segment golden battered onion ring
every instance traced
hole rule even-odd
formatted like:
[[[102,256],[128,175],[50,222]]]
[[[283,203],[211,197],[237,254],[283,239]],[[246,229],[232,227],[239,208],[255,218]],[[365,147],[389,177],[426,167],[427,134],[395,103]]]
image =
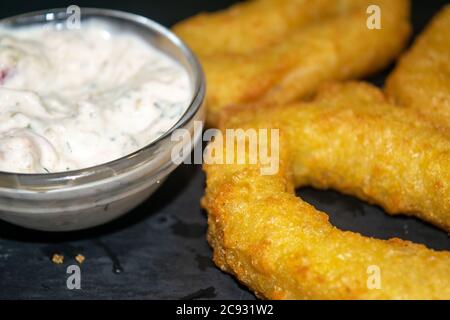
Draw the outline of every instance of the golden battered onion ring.
[[[343,232],[330,224],[326,215],[299,199],[294,192],[296,186],[311,185],[320,188],[333,188],[379,205],[392,214],[401,213],[414,215],[450,230],[450,132],[438,128],[411,110],[390,105],[378,89],[365,83],[334,84],[326,89],[312,102],[265,109],[249,109],[231,114],[221,128],[280,128],[280,171],[274,175],[261,175],[261,165],[213,164],[205,165],[207,180],[206,194],[202,202],[208,213],[208,239],[214,250],[214,261],[221,269],[234,275],[260,297],[275,299],[450,299],[450,252],[435,252],[424,246],[397,239],[387,241],[368,238],[352,232]],[[367,286],[370,267],[380,268],[381,287],[376,289]]]
[[[432,21],[423,34],[419,36],[411,50],[402,57],[398,65],[387,81],[387,92],[393,99],[397,103],[403,106],[412,108],[431,118],[437,123],[448,125],[450,124],[450,5],[444,8]]]
[[[300,1],[256,0],[233,7],[228,11],[197,17],[177,25],[174,29],[194,50],[199,57],[205,70],[208,85],[207,100],[208,109],[207,122],[211,125],[217,125],[221,110],[230,105],[251,104],[284,104],[300,98],[304,98],[314,93],[320,84],[326,81],[358,78],[377,71],[384,67],[398,55],[404,46],[410,32],[409,15],[409,0],[356,0]],[[378,5],[381,10],[381,30],[369,30],[367,23],[369,16],[367,10],[369,5]],[[320,8],[324,12],[314,11]]]
[[[359,9],[367,7],[374,4],[373,0],[252,0],[238,3],[225,10],[212,13],[201,13],[177,24],[172,29],[187,42],[194,51],[203,56],[230,54],[246,54],[253,53],[277,42],[291,32],[295,32],[314,23],[319,23],[324,20]]]

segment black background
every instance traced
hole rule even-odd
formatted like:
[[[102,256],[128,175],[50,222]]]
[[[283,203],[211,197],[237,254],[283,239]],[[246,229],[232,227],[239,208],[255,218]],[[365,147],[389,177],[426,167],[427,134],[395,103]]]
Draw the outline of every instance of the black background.
[[[0,298],[13,299],[22,298],[109,299],[254,299],[254,296],[232,278],[216,269],[211,261],[211,251],[206,242],[206,216],[198,204],[204,190],[204,177],[200,167],[184,165],[178,168],[158,191],[140,207],[122,218],[101,227],[74,233],[46,233],[26,230],[0,221]],[[423,243],[437,250],[450,249],[450,241],[447,234],[413,218],[386,216],[381,209],[331,191],[320,191],[307,188],[298,191],[299,196],[329,214],[332,223],[344,230],[358,231],[366,235],[386,239],[392,236]],[[81,6],[113,8],[137,13],[151,18],[167,26],[198,12],[223,8],[236,1],[227,0],[165,1],[52,1],[8,1],[2,0],[0,4],[0,18],[25,12],[74,4]],[[413,21],[416,34],[421,31],[434,13],[449,1],[433,0],[415,0],[413,4]],[[75,263],[74,256],[80,253],[87,257],[82,266],[81,290],[67,290],[66,285],[66,266]],[[65,255],[64,265],[55,265],[49,260],[54,252]],[[389,69],[369,80],[381,86]]]

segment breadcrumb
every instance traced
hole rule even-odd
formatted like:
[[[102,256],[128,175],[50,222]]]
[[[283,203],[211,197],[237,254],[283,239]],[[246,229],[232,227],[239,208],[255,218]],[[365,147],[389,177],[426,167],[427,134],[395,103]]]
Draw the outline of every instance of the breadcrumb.
[[[52,258],[52,262],[56,264],[63,264],[64,262],[64,256],[59,254],[53,254]]]
[[[78,254],[75,258],[76,261],[80,264],[82,264],[85,260],[85,256],[81,255],[83,254]]]

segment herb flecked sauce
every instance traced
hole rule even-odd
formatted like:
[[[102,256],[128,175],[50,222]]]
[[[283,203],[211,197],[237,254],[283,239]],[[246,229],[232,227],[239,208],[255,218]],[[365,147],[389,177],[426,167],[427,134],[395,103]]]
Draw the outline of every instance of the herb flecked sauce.
[[[187,109],[192,96],[192,92],[187,72],[177,62],[142,39],[129,33],[115,32],[102,22],[92,21],[75,30],[62,30],[38,27],[28,27],[16,29],[0,28],[0,171],[27,173],[46,173],[80,169],[111,161],[136,151],[156,139],[172,127]]]

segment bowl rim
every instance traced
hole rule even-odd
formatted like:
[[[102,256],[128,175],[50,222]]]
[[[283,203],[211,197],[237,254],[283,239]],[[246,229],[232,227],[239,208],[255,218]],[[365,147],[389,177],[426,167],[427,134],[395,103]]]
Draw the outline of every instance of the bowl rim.
[[[116,18],[145,27],[170,41],[184,56],[189,66],[192,68],[194,76],[192,98],[185,112],[177,122],[168,130],[162,135],[148,144],[137,150],[120,158],[97,165],[75,170],[50,173],[23,173],[0,171],[0,181],[4,179],[9,180],[20,181],[20,188],[26,187],[28,181],[35,186],[37,181],[42,179],[39,184],[43,184],[46,180],[50,182],[65,180],[73,181],[80,177],[89,177],[104,169],[116,171],[123,170],[124,165],[137,157],[143,153],[150,151],[157,146],[177,129],[184,127],[200,110],[203,104],[205,98],[206,84],[204,73],[202,67],[197,58],[190,48],[176,35],[168,28],[149,18],[136,14],[124,11],[109,9],[86,7],[81,7],[81,21],[83,21],[83,17],[109,17]],[[68,17],[67,8],[54,8],[25,13],[1,19],[0,20],[0,26],[15,26],[19,23],[24,25],[29,24],[50,23],[59,21]],[[5,187],[10,188],[17,189],[18,186]]]

